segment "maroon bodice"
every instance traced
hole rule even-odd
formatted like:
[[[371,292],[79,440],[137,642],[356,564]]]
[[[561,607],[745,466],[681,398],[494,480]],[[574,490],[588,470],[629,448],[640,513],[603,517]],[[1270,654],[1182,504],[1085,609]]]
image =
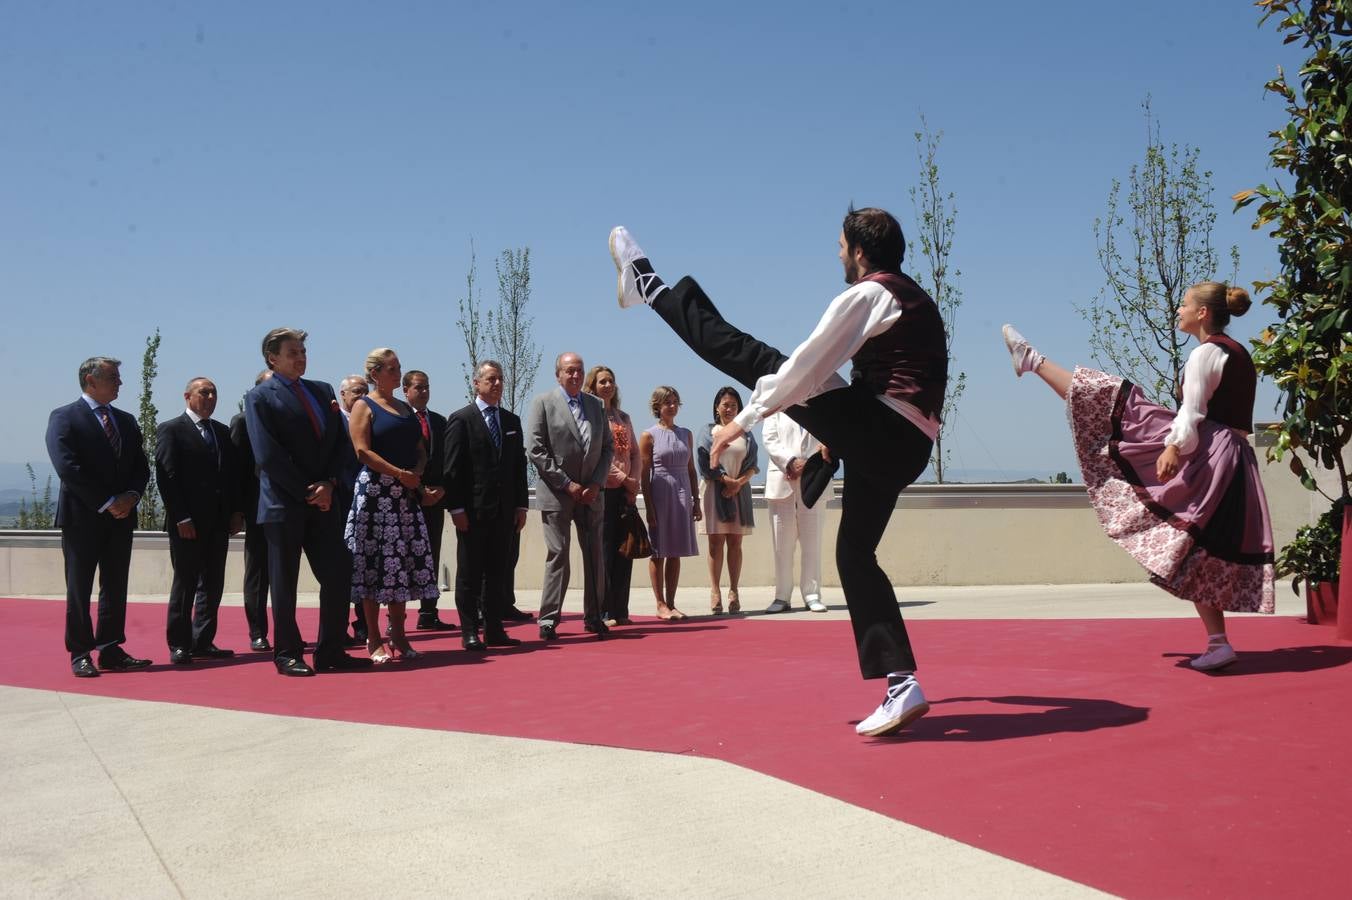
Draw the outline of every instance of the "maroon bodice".
[[[927,416],[938,419],[942,408],[947,379],[947,349],[944,325],[936,304],[912,279],[900,273],[874,272],[861,279],[879,283],[895,298],[903,313],[888,330],[865,341],[852,358],[852,380],[868,384],[874,391],[913,405]]]
[[[1207,404],[1206,419],[1249,433],[1253,431],[1253,408],[1255,403],[1257,375],[1252,359],[1245,348],[1227,335],[1221,333],[1210,336],[1204,343],[1216,344],[1225,352],[1227,360],[1222,370],[1221,379]],[[1180,384],[1180,402],[1182,388]]]

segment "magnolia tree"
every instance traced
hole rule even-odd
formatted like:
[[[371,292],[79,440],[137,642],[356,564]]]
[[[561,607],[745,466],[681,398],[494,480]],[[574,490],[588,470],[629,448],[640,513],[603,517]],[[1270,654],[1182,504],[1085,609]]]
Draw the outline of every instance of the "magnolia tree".
[[[1352,516],[1344,451],[1352,435],[1352,227],[1352,102],[1352,0],[1259,0],[1263,23],[1275,18],[1287,44],[1299,43],[1309,54],[1294,85],[1281,70],[1265,87],[1284,99],[1289,121],[1272,133],[1271,163],[1290,178],[1235,194],[1237,208],[1257,203],[1254,228],[1268,228],[1279,246],[1280,273],[1272,279],[1254,283],[1279,319],[1265,331],[1253,357],[1259,370],[1277,382],[1284,408],[1270,456],[1279,460],[1289,455],[1291,468],[1309,490],[1319,490],[1305,460],[1337,473],[1337,500],[1343,500],[1342,570],[1352,555]],[[1340,579],[1338,636],[1352,639],[1352,580]]]

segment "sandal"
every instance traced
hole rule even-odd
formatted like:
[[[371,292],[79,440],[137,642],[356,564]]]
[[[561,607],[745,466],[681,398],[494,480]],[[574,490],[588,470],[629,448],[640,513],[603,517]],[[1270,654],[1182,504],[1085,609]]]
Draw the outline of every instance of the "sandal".
[[[729,595],[728,610],[729,614],[738,614],[741,610],[739,597],[737,590],[730,590]]]

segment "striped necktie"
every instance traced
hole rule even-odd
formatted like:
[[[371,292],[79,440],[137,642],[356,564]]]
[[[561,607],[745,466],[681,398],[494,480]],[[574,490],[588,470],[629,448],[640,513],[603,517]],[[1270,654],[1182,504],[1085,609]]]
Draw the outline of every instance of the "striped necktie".
[[[107,406],[101,405],[95,409],[101,422],[105,434],[109,441],[115,456],[120,458],[122,448],[120,437],[112,420],[111,411]]]
[[[571,410],[577,423],[582,441],[582,445],[585,452],[589,450],[591,436],[590,431],[590,427],[582,408],[582,402],[579,396],[569,398],[568,403]]]
[[[485,419],[494,447],[500,450],[501,446],[501,433],[498,418],[498,411],[496,407],[491,406],[484,408],[484,413]]]

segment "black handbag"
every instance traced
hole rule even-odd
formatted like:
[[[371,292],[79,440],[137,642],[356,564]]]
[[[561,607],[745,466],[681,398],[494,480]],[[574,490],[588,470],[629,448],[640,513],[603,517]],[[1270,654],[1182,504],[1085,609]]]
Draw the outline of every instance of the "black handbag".
[[[639,514],[636,506],[631,505],[625,508],[620,517],[620,524],[624,532],[624,537],[619,546],[620,555],[631,560],[647,558],[651,556],[652,551],[651,544],[643,518]]]

